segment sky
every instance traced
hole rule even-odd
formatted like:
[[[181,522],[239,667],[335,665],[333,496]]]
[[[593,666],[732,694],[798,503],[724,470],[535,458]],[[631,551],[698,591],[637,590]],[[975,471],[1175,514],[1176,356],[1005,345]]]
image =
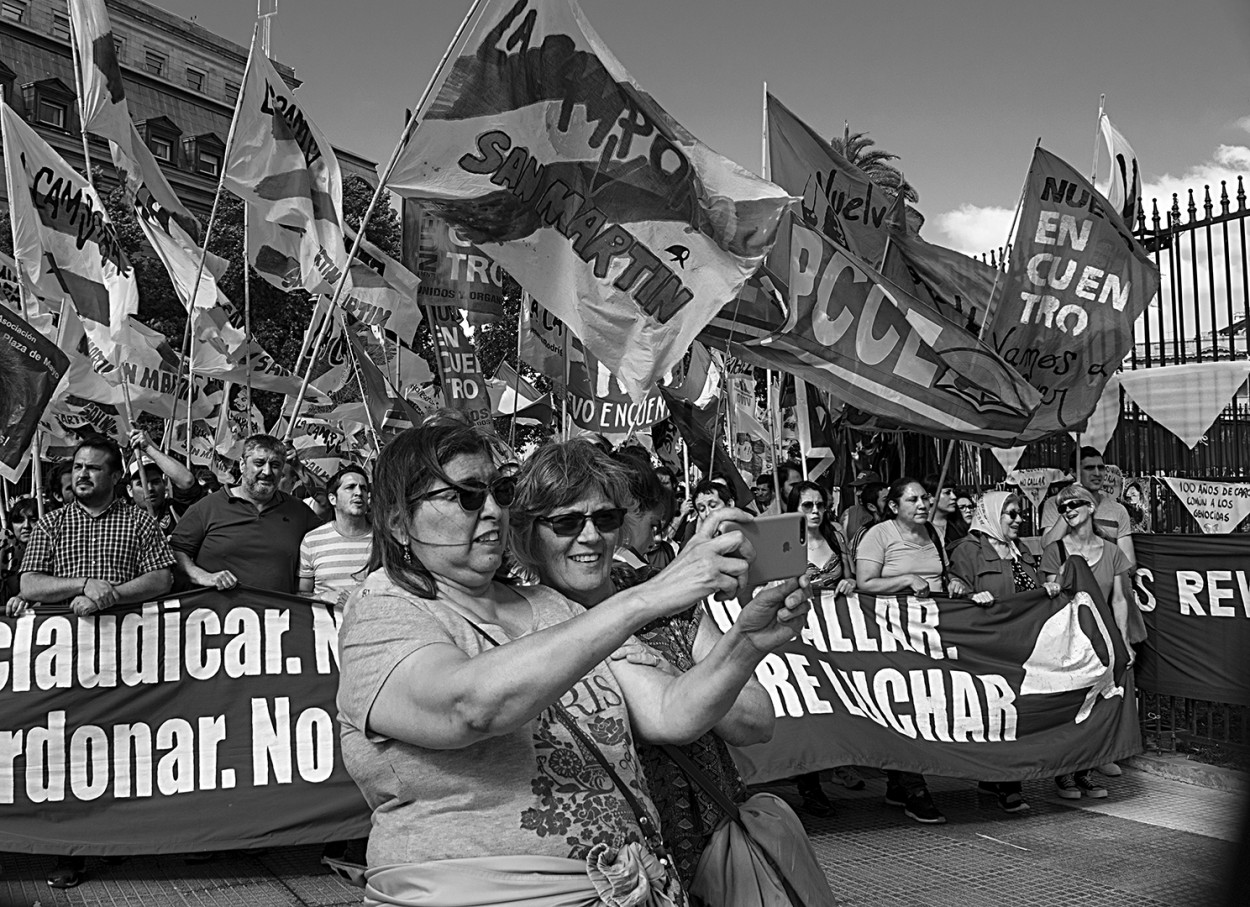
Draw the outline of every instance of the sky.
[[[842,133],[844,120],[891,152],[920,195],[924,238],[974,254],[1004,245],[1036,140],[1086,174],[1093,163],[1099,96],[1105,93],[1107,114],[1133,145],[1142,164],[1146,196],[1169,204],[1176,191],[1250,174],[1250,3],[1245,0],[880,0],[859,3],[829,0],[581,0],[587,19],[639,84],[700,140],[751,170],[760,172],[762,85],[824,136]],[[297,71],[303,108],[334,143],[379,162],[389,159],[407,108],[414,107],[469,6],[468,0],[281,0],[272,31],[271,55]],[[160,5],[244,46],[250,42],[256,0],[154,0]]]

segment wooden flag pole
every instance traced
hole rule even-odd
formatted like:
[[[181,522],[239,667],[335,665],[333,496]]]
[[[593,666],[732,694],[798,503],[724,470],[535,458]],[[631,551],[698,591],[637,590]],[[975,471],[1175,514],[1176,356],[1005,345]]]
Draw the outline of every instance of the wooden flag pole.
[[[327,315],[332,314],[342,295],[350,272],[351,263],[355,259],[371,218],[384,191],[395,166],[413,131],[419,123],[428,100],[440,78],[453,51],[459,44],[470,22],[482,5],[482,0],[474,0],[426,87],[413,116],[407,120],[385,168],[381,174],[375,191],[356,231],[356,236],[347,258],[347,264],[335,286]],[[309,366],[305,371],[290,414],[283,440],[289,441],[311,377],[311,366],[319,355],[326,331],[323,327],[312,349]]]
[[[1091,184],[1096,186],[1099,160],[1099,149],[1101,133],[1101,124],[1105,111],[1105,101],[1106,95],[1100,93],[1098,118],[1096,124],[1093,157],[1090,180]],[[1112,163],[1114,168],[1114,160]]]
[[[518,311],[517,326],[516,361],[515,366],[513,412],[509,432],[509,446],[515,449],[515,442],[517,422],[517,415],[519,411],[519,394],[522,342],[522,327],[524,312],[529,300],[529,294],[523,290]]]
[[[778,406],[774,407],[774,381],[773,370],[766,369],[767,384],[766,389],[768,419],[772,457],[772,468],[775,499],[778,505],[778,512],[785,512],[785,502],[781,500],[780,459],[778,453],[778,435],[776,421]],[[779,404],[780,394],[778,390],[776,398]]]
[[[349,338],[346,344],[359,391],[366,415],[367,424],[374,441],[376,451],[380,454],[382,449],[379,433],[371,410],[369,406],[369,398],[364,386],[361,374],[359,361],[353,344]]]
[[[31,471],[32,491],[36,499],[37,512],[40,520],[45,516],[45,507],[41,458],[41,432],[37,429],[31,443]]]

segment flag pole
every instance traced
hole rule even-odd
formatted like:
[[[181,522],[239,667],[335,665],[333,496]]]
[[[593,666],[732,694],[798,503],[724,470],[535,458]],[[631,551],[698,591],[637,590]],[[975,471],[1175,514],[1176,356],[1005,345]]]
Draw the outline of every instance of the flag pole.
[[[1096,124],[1093,158],[1090,181],[1092,185],[1096,185],[1099,159],[1099,149],[1101,130],[1101,124],[1105,111],[1105,101],[1106,95],[1100,93],[1098,118]]]
[[[373,437],[376,451],[380,454],[382,449],[379,435],[369,403],[369,399],[364,386],[360,368],[359,359],[350,338],[348,338],[347,346],[357,384],[365,411],[368,428]],[[345,324],[344,329],[349,331],[350,327]]]
[[[435,86],[439,81],[454,49],[458,46],[467,27],[482,4],[482,0],[474,0],[423,92],[413,116],[406,121],[388,162],[378,181],[378,185],[356,231],[356,236],[347,258],[347,265],[336,284],[328,309],[331,313],[338,304],[349,276],[351,263],[355,259],[373,213],[397,162],[413,131],[421,120],[421,116]],[[305,372],[293,405],[283,440],[289,441],[310,380],[311,372],[311,366]],[[316,362],[326,331],[322,329],[312,350],[310,362]]]
[[[41,432],[37,429],[32,439],[31,448],[32,491],[36,499],[38,518],[42,519],[45,515],[45,506],[41,459]]]
[[[778,512],[785,512],[785,503],[781,499],[781,484],[779,475],[778,438],[776,423],[777,407],[774,407],[774,377],[772,369],[766,369],[766,390],[770,443],[773,456],[772,470],[775,499],[778,504]],[[778,401],[780,396],[778,392],[777,397]]]
[[[519,411],[519,392],[522,344],[522,325],[524,312],[529,300],[529,295],[527,291],[522,290],[520,306],[518,310],[517,327],[516,360],[515,366],[513,411],[509,433],[509,446],[515,449],[515,442],[517,419],[517,415]]]

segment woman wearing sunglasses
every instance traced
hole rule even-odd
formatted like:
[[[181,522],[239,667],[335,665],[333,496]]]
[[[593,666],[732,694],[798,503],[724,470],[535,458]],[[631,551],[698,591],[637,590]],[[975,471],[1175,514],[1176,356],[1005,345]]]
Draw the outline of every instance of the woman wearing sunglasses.
[[[1130,640],[1129,625],[1130,610],[1129,585],[1132,566],[1127,556],[1116,543],[1104,537],[1094,522],[1093,515],[1096,502],[1092,493],[1081,484],[1073,484],[1060,491],[1056,498],[1059,519],[1065,527],[1063,537],[1047,545],[1043,551],[1040,569],[1049,582],[1058,582],[1066,559],[1075,556],[1083,557],[1089,566],[1104,600],[1110,604],[1117,625],[1127,644]],[[1056,778],[1057,792],[1062,799],[1079,799],[1083,796],[1098,799],[1107,797],[1107,790],[1094,780],[1089,769]],[[1144,634],[1144,623],[1133,605],[1134,614]]]
[[[499,580],[517,487],[515,477],[501,475],[487,434],[465,425],[438,421],[403,433],[384,449],[375,466],[373,571],[347,603],[339,638],[341,669],[339,700],[344,762],[373,810],[365,904],[512,903],[556,898],[593,905],[637,890],[640,905],[681,904],[683,895],[657,835],[655,810],[644,790],[633,738],[672,742],[694,740],[725,718],[763,655],[793,637],[805,622],[807,605],[796,581],[762,594],[747,605],[717,660],[674,678],[654,665],[607,660],[641,628],[711,594],[737,595],[747,563],[741,532],[714,533],[724,519],[716,516],[658,579],[585,610],[546,586],[516,588]],[[622,522],[619,485],[604,495],[596,483],[573,493],[565,484],[536,530],[553,550],[551,577],[564,577],[571,590],[589,592],[586,573],[610,567],[607,546],[568,547],[568,527],[576,518],[587,536]]]
[[[514,507],[512,545],[516,558],[535,572],[543,584],[592,611],[620,601],[637,608],[653,590],[667,586],[672,566],[648,582],[629,588],[630,575],[612,569],[613,553],[622,543],[622,522],[631,506],[629,464],[617,464],[584,441],[547,444],[533,455],[523,470]],[[724,815],[659,748],[643,741],[661,742],[635,723],[639,753],[664,838],[684,887],[690,885],[703,848]],[[752,675],[742,683],[728,709],[691,741],[686,734],[680,749],[736,803],[746,799],[747,791],[725,744],[746,745],[771,738],[774,719],[769,697]],[[652,619],[636,631],[637,638],[664,657],[663,669],[680,676],[701,663],[704,670],[725,657],[736,646],[737,628],[726,637],[700,606],[702,598],[690,598],[680,611]],[[672,567],[706,544],[724,514],[742,514],[726,505],[709,515]],[[614,674],[625,665],[622,659],[610,662]],[[628,688],[625,692],[631,716],[636,718]]]
[[[1021,592],[1043,588],[1049,596],[1056,596],[1060,589],[1058,582],[1041,580],[1037,558],[1019,542],[1022,515],[1020,498],[1010,492],[990,491],[981,497],[976,507],[968,536],[955,544],[950,553],[950,572],[966,583],[972,591],[971,598],[978,605],[988,608]],[[1000,808],[1009,813],[1025,812],[1030,807],[1023,797],[1020,781],[1007,782],[981,782],[978,789],[996,795]]]

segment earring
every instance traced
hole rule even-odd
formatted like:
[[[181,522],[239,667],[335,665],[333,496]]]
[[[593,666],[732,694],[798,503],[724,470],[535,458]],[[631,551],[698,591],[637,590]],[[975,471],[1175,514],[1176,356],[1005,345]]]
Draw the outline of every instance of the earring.
[[[411,565],[413,560],[413,556],[410,548],[405,544],[402,549],[403,553],[403,560],[406,565]]]

